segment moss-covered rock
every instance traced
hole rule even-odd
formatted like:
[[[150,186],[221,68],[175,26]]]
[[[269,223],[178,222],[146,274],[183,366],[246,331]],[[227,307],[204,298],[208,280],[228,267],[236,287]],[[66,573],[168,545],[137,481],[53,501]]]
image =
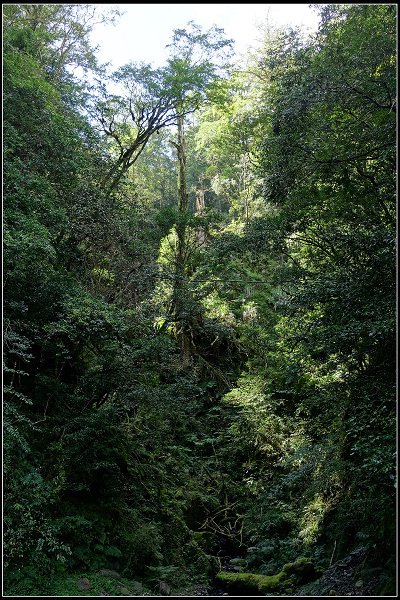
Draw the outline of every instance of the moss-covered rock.
[[[288,592],[292,591],[294,586],[312,581],[320,576],[319,572],[308,558],[300,558],[292,563],[288,563],[283,566],[282,571],[274,575],[268,576],[259,574],[247,573],[233,573],[221,571],[216,575],[216,579],[223,588],[236,595],[261,595],[278,590]]]
[[[243,558],[239,558],[239,557],[237,558],[232,558],[229,562],[230,565],[237,567],[248,567],[248,562]]]
[[[266,576],[258,574],[246,573],[230,573],[221,571],[217,574],[216,578],[220,585],[229,592],[239,595],[262,595],[268,592],[275,591],[279,589],[283,589],[289,582],[285,573],[281,572],[275,575],[270,576]]]
[[[283,566],[282,571],[288,577],[293,576],[297,584],[304,584],[312,581],[319,577],[321,573],[314,565],[309,558],[302,557],[291,563],[288,563]]]

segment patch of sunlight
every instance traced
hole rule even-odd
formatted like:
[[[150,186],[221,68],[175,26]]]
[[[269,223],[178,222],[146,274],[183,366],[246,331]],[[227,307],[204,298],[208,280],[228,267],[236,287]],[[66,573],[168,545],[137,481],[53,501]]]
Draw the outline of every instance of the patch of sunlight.
[[[104,268],[96,267],[93,268],[93,273],[97,275],[98,275],[99,279],[101,279],[105,281],[110,281],[110,282],[114,281],[115,277],[114,273],[111,272]]]
[[[221,299],[217,291],[214,291],[201,301],[207,312],[207,316],[211,318],[219,319],[228,324],[232,325],[236,325],[236,320],[234,315],[230,309],[228,304],[226,300]]]
[[[329,504],[318,494],[303,510],[303,515],[301,521],[300,521],[302,528],[299,533],[299,536],[305,543],[310,544],[315,542],[318,536],[320,524],[321,524],[325,514],[329,508]]]
[[[258,313],[257,306],[254,301],[246,302],[243,306],[242,316],[242,320],[246,322],[251,322],[257,320],[258,316]]]
[[[162,239],[160,243],[160,247],[159,256],[157,260],[158,264],[162,265],[167,267],[173,263],[176,252],[177,244],[177,234],[175,228],[171,228],[169,234]]]

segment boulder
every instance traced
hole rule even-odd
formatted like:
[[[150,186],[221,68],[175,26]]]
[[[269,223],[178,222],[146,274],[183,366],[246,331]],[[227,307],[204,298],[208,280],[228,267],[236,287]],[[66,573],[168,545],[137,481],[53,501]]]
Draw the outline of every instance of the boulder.
[[[266,576],[258,574],[248,573],[231,573],[222,571],[217,574],[216,578],[219,584],[231,594],[236,595],[250,596],[255,595],[263,595],[268,592],[274,591],[281,588],[286,576],[283,572],[272,576]]]
[[[106,577],[117,580],[121,579],[121,575],[117,572],[113,570],[109,569],[101,569],[99,572],[99,574]]]
[[[321,574],[315,567],[313,563],[307,558],[299,558],[292,563],[288,563],[283,566],[282,571],[288,576],[293,576],[297,584],[303,584],[308,583],[318,578]]]
[[[141,583],[137,581],[131,581],[130,583],[131,595],[140,596],[144,595],[143,594],[143,587]]]
[[[229,564],[235,566],[239,567],[243,567],[247,566],[247,561],[243,558],[232,558],[229,562]]]
[[[79,578],[77,582],[77,586],[80,591],[85,591],[90,589],[91,588],[91,584],[89,580],[86,578]]]
[[[120,591],[121,595],[128,596],[132,595],[131,594],[131,590],[124,586],[123,585],[120,589]]]
[[[159,585],[159,590],[160,594],[164,596],[168,596],[171,594],[171,590],[169,585],[165,582],[160,582]]]

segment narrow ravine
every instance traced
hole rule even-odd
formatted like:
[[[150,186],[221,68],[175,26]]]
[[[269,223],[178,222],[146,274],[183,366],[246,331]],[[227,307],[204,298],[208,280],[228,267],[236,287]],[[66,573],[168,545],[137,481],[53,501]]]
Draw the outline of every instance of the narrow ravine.
[[[396,318],[397,14],[395,4],[223,5],[102,4],[16,4],[3,4],[4,380],[3,418],[4,518],[4,594],[13,597],[209,595],[250,596],[396,595],[396,500]]]

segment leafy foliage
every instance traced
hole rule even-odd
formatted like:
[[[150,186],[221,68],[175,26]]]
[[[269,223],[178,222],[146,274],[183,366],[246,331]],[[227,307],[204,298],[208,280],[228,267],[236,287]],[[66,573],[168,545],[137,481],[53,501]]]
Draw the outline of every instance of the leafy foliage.
[[[160,584],[186,589],[195,582],[206,584],[228,558],[239,555],[253,573],[221,574],[220,580],[284,592],[298,584],[295,565],[317,564],[324,568],[362,544],[367,553],[367,567],[378,569],[382,582],[393,580],[395,548],[395,91],[395,11],[392,5],[320,5],[321,24],[316,36],[304,39],[298,31],[266,31],[264,45],[249,58],[244,68],[228,74],[227,52],[231,44],[216,27],[204,33],[194,22],[174,33],[165,68],[126,64],[113,77],[126,87],[126,96],[109,94],[106,71],[98,65],[87,37],[96,19],[96,7],[79,5],[6,5],[4,9],[4,469],[5,496],[4,551],[7,594],[14,595],[75,594],[74,576],[90,577],[95,592],[123,593],[114,580],[101,580],[99,569],[118,570],[124,584],[160,594]],[[96,90],[71,74],[76,66],[98,78]]]

